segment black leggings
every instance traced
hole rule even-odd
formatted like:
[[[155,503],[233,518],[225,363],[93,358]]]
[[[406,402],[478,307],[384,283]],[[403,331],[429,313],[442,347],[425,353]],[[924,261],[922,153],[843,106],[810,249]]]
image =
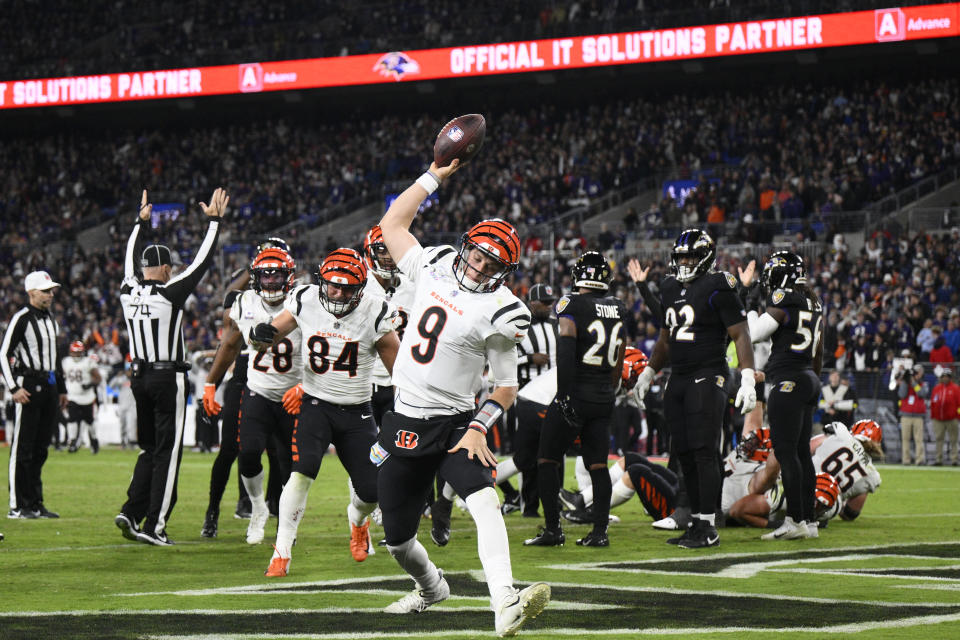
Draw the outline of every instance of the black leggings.
[[[808,369],[775,377],[772,381],[768,398],[768,414],[775,456],[780,465],[784,492],[787,503],[787,515],[798,522],[802,520],[813,521],[816,477],[809,446],[812,430],[812,418],[820,393],[821,383],[812,370]]]

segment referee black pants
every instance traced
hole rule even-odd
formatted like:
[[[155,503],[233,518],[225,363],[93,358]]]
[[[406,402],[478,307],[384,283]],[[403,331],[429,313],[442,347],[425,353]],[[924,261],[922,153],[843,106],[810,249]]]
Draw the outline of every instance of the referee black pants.
[[[138,444],[141,449],[127,493],[128,499],[120,510],[138,524],[143,519],[142,529],[152,534],[160,534],[164,532],[177,498],[177,482],[182,450],[188,386],[186,372],[148,370],[139,378],[133,380],[131,386],[136,403]]]
[[[16,404],[14,429],[11,442],[8,475],[10,509],[38,509],[43,501],[41,471],[48,455],[48,448],[53,434],[57,427],[59,408],[59,397],[56,386],[46,379],[24,378],[21,386],[30,393],[30,400],[25,404]]]

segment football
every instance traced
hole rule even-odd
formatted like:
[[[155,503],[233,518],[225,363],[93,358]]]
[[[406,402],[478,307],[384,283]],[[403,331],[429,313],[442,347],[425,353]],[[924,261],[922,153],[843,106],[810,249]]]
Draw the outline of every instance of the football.
[[[467,163],[478,153],[484,142],[486,127],[485,118],[480,114],[467,114],[453,119],[442,128],[437,137],[434,147],[434,161],[438,167],[444,167],[448,165],[457,157],[460,161],[461,165]]]

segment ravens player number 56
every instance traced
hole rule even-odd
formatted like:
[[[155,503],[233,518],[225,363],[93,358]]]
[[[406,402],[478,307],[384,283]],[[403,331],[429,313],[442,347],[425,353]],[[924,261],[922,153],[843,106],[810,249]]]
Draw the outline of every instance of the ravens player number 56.
[[[671,266],[675,275],[666,278],[661,287],[663,315],[662,329],[646,369],[642,372],[634,389],[637,400],[643,399],[656,372],[670,362],[673,372],[664,396],[664,408],[672,439],[672,455],[676,455],[683,472],[694,518],[692,526],[681,536],[667,541],[687,548],[714,547],[720,542],[715,526],[715,511],[721,487],[719,440],[727,398],[724,388],[729,372],[725,357],[727,341],[733,339],[741,368],[741,383],[735,403],[745,415],[755,407],[756,399],[752,347],[744,308],[736,292],[737,280],[732,274],[715,270],[716,244],[706,232],[698,229],[687,229],[677,238],[672,253]]]

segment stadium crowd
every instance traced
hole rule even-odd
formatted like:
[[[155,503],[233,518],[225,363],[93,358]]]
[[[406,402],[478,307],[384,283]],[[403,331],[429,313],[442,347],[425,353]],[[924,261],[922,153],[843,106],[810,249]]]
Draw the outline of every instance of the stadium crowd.
[[[669,27],[886,7],[877,0],[800,0],[786,4],[770,1],[691,0],[678,10],[677,4],[661,0],[480,0],[462,6],[418,0],[360,2],[356,0],[258,3],[249,0],[232,5],[229,16],[223,13],[219,4],[205,0],[184,3],[161,2],[147,5],[121,0],[98,0],[80,5],[64,0],[40,3],[35,0],[18,0],[6,4],[0,19],[0,30],[10,38],[0,54],[0,78],[5,80],[175,68],[244,62],[337,56],[425,48]],[[901,5],[924,4],[919,0],[909,0]]]

